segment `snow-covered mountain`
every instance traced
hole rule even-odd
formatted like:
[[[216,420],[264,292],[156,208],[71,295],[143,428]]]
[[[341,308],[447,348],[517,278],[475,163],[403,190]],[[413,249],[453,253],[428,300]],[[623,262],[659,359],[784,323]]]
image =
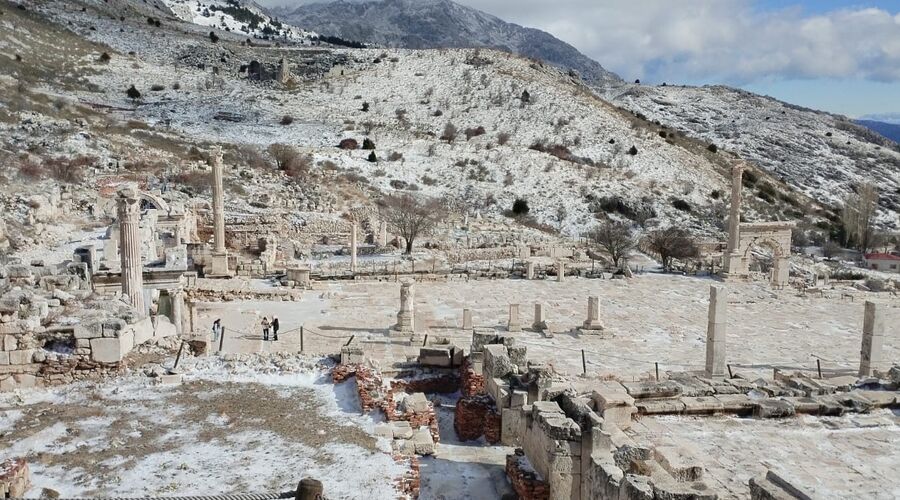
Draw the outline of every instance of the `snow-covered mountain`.
[[[577,71],[584,80],[593,84],[602,85],[617,82],[621,79],[570,45],[543,31],[510,23],[475,9],[447,0],[392,0],[350,1],[340,0],[336,2],[309,4],[294,8],[284,8],[276,10],[285,21],[314,30],[320,33],[357,41],[375,43],[383,46],[418,49],[433,48],[464,48],[483,47],[494,48],[541,60],[560,67]]]
[[[316,34],[283,22],[268,15],[263,8],[251,0],[162,0],[175,16],[190,23],[236,33],[259,39],[301,41],[315,38]]]

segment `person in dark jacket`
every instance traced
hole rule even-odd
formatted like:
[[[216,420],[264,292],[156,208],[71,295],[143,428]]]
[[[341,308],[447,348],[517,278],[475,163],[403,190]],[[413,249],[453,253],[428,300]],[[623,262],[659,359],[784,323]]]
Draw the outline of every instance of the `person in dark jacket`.
[[[278,333],[280,325],[277,316],[273,316],[272,322],[271,326],[273,334],[273,339],[274,341],[278,341]]]

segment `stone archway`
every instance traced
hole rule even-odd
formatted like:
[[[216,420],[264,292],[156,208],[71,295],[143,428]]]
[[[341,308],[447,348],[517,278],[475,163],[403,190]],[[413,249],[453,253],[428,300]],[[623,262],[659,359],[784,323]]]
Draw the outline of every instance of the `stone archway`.
[[[769,271],[770,281],[773,286],[778,287],[783,287],[788,283],[790,267],[789,254],[789,246],[786,250],[780,242],[770,237],[760,236],[755,236],[742,242],[741,248],[743,249],[742,262],[746,267],[746,272],[749,277],[750,265],[753,259],[751,253],[752,248],[765,248],[772,252],[772,263]],[[788,233],[788,238],[790,238],[790,233]]]
[[[141,211],[142,210],[155,209],[167,214],[170,210],[168,204],[160,197],[150,193],[144,192],[139,193]]]

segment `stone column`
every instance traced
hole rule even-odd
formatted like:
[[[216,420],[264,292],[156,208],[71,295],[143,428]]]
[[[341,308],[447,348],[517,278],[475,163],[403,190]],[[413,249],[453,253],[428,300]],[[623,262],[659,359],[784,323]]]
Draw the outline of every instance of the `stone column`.
[[[463,311],[462,329],[467,330],[473,330],[473,324],[472,313],[470,309],[466,308]]]
[[[141,254],[140,217],[140,201],[136,189],[130,188],[125,188],[119,191],[118,206],[118,214],[120,233],[119,241],[120,245],[121,279],[122,293],[128,297],[128,301],[138,312],[142,317],[147,315],[147,308],[144,301],[143,284],[143,266]]]
[[[872,375],[873,371],[881,361],[881,357],[884,335],[884,317],[883,312],[874,302],[866,301],[864,311],[863,333],[861,349],[861,356],[859,372],[859,377],[868,377]]]
[[[534,306],[534,319],[532,327],[533,330],[540,332],[547,328],[546,321],[546,311],[544,305],[545,304],[537,303]]]
[[[217,148],[211,152],[211,163],[213,174],[213,186],[212,186],[214,226],[214,251],[217,253],[226,253],[225,234],[224,207],[223,169],[222,156],[221,149]]]
[[[184,309],[185,305],[184,298],[184,293],[181,289],[177,289],[172,294],[172,321],[175,326],[177,334],[181,335],[185,333],[184,322],[185,322],[184,315]]]
[[[559,282],[563,282],[565,278],[565,262],[561,260],[558,260],[557,263],[557,281]]]
[[[721,286],[711,285],[708,315],[708,322],[705,369],[705,376],[709,378],[725,378],[726,363],[727,289]]]
[[[358,235],[358,223],[354,220],[351,224],[350,244],[351,258],[351,272],[355,273],[357,270],[357,257]]]
[[[397,323],[393,329],[402,333],[414,333],[414,291],[413,286],[415,281],[408,279],[401,280],[400,299],[400,310],[397,315]]]
[[[388,231],[387,222],[383,221],[380,224],[380,236],[379,243],[380,247],[386,247],[388,244]]]
[[[728,227],[728,239],[726,251],[724,256],[723,271],[723,276],[735,276],[740,274],[742,257],[739,253],[740,241],[740,230],[741,198],[743,166],[739,163],[732,168],[732,190],[730,204]]]
[[[582,329],[585,330],[603,330],[604,328],[599,319],[599,298],[596,296],[588,296],[588,304],[587,317],[583,324]]]
[[[522,329],[521,323],[519,315],[519,304],[510,304],[509,309],[509,317],[507,326],[507,330],[511,332],[520,332]]]
[[[532,261],[527,261],[526,264],[526,279],[529,280],[533,280],[535,275],[535,263]]]
[[[223,172],[222,154],[220,148],[215,148],[211,153],[211,164],[213,172],[213,207],[214,229],[214,247],[211,259],[212,260],[210,269],[206,274],[210,276],[215,276],[222,277],[231,275],[228,268],[228,259],[225,240]]]

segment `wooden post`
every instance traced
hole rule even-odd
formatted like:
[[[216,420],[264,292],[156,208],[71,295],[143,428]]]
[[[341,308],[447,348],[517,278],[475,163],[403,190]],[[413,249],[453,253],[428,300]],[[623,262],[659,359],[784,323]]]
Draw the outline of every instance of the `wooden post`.
[[[427,345],[428,335],[427,333],[424,338],[424,340],[422,346],[425,347]]]
[[[219,342],[219,349],[218,347],[219,353],[223,351],[224,340],[226,333],[226,329],[222,326],[221,330]]]
[[[180,360],[183,350],[185,343],[183,339],[179,348],[176,358],[175,362],[172,369],[173,371],[176,370]]]
[[[300,350],[302,354],[304,351],[304,328],[302,325],[300,328]]]
[[[586,363],[585,352],[583,349],[581,351],[583,368],[583,372],[586,376],[587,371],[586,370]]]
[[[657,361],[655,364],[656,381],[658,382],[660,380],[659,373],[659,365]]]
[[[817,364],[818,378],[820,379],[824,378],[822,377],[821,360],[817,358]]]
[[[354,340],[355,336],[356,335],[351,335],[350,339],[348,341],[345,345],[345,346],[349,346],[352,341]]]
[[[729,373],[729,378],[734,378],[733,375],[732,370],[730,364],[728,364],[726,365]]]

